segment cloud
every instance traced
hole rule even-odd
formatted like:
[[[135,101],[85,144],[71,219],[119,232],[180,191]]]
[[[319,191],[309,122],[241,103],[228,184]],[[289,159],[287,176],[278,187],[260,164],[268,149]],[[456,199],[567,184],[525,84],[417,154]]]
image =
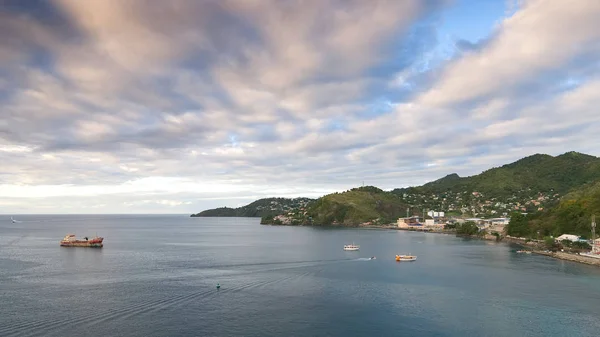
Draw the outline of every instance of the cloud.
[[[438,105],[456,104],[478,99],[485,99],[492,96],[513,93],[534,80],[542,73],[556,71],[582,56],[596,55],[600,50],[600,27],[597,19],[600,14],[600,2],[586,2],[570,3],[562,1],[531,0],[512,16],[504,20],[498,29],[497,36],[483,48],[469,53],[449,64],[436,84],[420,96],[419,100],[425,104]]]
[[[196,212],[209,207],[233,205],[267,196],[316,196],[366,183],[388,188],[421,184],[453,172],[470,175],[539,151],[552,154],[575,150],[597,155],[599,121],[595,110],[600,84],[598,6],[595,2],[526,1],[497,16],[502,19],[490,35],[474,45],[463,39],[448,43],[441,24],[451,3],[444,1],[317,1],[308,6],[302,1],[85,1],[59,0],[26,4],[12,1],[0,15],[0,162],[0,201],[4,212],[89,212],[93,213]]]

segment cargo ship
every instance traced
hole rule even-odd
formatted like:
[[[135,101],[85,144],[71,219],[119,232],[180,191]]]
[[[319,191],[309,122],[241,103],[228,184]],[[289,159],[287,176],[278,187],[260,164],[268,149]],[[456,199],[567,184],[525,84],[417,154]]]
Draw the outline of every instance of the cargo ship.
[[[60,246],[65,247],[80,247],[103,248],[103,238],[97,236],[89,240],[88,237],[84,237],[83,240],[77,240],[74,234],[67,234],[60,242]]]

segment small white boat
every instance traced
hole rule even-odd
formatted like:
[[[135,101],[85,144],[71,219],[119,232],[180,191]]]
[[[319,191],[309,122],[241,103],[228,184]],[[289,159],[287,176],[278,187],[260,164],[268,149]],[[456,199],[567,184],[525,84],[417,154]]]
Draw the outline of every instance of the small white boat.
[[[412,261],[416,261],[417,257],[418,256],[406,255],[396,255],[395,260],[399,262],[405,261],[406,262]]]
[[[344,245],[344,247],[343,249],[347,251],[357,251],[361,248],[360,247],[359,245],[352,244],[348,244],[350,245]]]

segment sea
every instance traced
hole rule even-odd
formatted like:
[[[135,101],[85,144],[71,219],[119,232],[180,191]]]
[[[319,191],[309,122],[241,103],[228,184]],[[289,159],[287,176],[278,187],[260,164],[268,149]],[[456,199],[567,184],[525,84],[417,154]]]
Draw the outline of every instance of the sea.
[[[15,217],[20,223],[12,223],[9,216],[0,216],[0,336],[409,336],[598,336],[600,332],[600,268],[534,255],[516,254],[517,246],[448,235],[391,230],[272,226],[259,225],[259,218],[191,218],[186,215],[23,215]],[[104,237],[103,249],[59,247],[59,241],[68,233],[91,237],[96,235]],[[411,254],[419,256],[416,262],[395,262],[395,254]],[[360,245],[360,251],[343,251],[343,245],[352,243]]]

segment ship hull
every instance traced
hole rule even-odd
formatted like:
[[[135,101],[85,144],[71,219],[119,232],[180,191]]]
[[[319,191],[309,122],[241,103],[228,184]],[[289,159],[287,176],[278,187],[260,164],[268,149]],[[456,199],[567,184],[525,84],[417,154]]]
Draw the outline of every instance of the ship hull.
[[[102,248],[104,244],[100,243],[78,242],[66,242],[59,245],[62,247],[78,247],[97,248]]]
[[[97,236],[88,241],[88,237],[83,238],[86,240],[77,240],[74,234],[67,234],[60,242],[60,246],[65,247],[76,247],[99,248],[103,248],[103,238]]]

